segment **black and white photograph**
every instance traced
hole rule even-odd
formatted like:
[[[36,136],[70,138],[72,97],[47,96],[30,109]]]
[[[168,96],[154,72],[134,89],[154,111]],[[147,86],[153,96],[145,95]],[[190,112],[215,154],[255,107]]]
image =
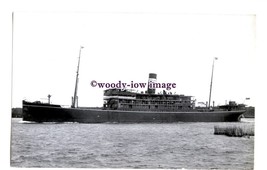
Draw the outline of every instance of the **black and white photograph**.
[[[10,166],[18,168],[81,168],[148,169],[217,169],[250,170],[254,169],[255,155],[255,132],[256,118],[255,71],[257,15],[253,13],[209,12],[182,12],[173,8],[166,10],[157,9],[151,10],[145,8],[141,10],[106,10],[40,11],[36,10],[12,11],[10,15],[12,38],[12,90],[10,154]]]

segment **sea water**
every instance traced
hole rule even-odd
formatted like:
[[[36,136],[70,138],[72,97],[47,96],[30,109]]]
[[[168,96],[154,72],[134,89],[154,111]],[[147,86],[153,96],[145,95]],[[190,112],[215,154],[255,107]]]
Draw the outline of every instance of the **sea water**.
[[[24,122],[20,119],[12,119],[12,125],[11,152],[11,167],[71,167],[78,168],[82,167],[87,168],[138,168],[191,169],[253,169],[254,161],[254,137],[229,137],[222,135],[214,135],[214,126],[219,125],[233,125],[248,124],[254,127],[254,119],[248,119],[242,122],[228,123],[161,123],[119,124],[113,123],[91,124],[69,123],[36,123]]]

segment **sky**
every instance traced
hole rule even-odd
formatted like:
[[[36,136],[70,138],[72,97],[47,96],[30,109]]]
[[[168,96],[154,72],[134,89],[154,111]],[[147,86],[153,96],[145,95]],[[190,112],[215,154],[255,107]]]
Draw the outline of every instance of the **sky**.
[[[128,84],[132,81],[138,83],[147,83],[149,73],[157,73],[157,82],[166,83],[176,83],[176,87],[169,92],[193,96],[199,103],[208,101],[213,59],[217,57],[214,67],[212,98],[216,106],[231,100],[253,106],[255,97],[254,72],[253,66],[255,62],[256,22],[256,15],[234,14],[182,14],[171,12],[38,12],[14,12],[14,30],[12,107],[22,107],[22,100],[47,102],[47,95],[51,93],[51,103],[71,106],[71,96],[73,96],[80,46],[84,47],[81,52],[78,92],[79,100],[79,106],[103,106],[103,88],[90,86],[92,80],[104,83],[116,83],[120,81]],[[147,90],[140,88],[134,90],[143,91]],[[164,89],[156,89],[157,93]]]

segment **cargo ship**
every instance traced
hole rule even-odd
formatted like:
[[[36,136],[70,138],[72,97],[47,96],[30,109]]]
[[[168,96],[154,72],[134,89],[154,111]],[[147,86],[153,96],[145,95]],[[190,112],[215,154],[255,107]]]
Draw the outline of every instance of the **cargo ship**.
[[[245,111],[238,105],[234,102],[231,102],[227,105],[211,108],[204,107],[204,108],[193,106],[195,105],[194,100],[190,100],[190,96],[167,94],[148,94],[134,93],[130,91],[118,89],[109,89],[104,92],[105,96],[104,100],[104,104],[102,108],[81,108],[77,107],[73,108],[64,108],[59,105],[44,103],[23,101],[23,121],[46,122],[68,122],[91,123],[103,123],[107,122],[114,123],[133,123],[152,122],[159,123],[182,122],[228,122],[239,121],[240,117]]]
[[[77,89],[79,72],[80,58],[82,46],[81,48],[79,56],[76,79],[74,94],[71,107],[66,108],[56,104],[42,103],[38,101],[34,102],[31,102],[23,100],[23,121],[46,122],[68,122],[91,123],[108,123],[106,122],[115,123],[153,123],[192,122],[230,122],[239,121],[245,111],[246,111],[244,105],[236,103],[232,101],[225,105],[213,107],[210,106],[210,97],[209,99],[209,103],[204,107],[196,107],[195,101],[192,96],[188,96],[179,94],[173,94],[164,90],[162,93],[156,93],[156,89],[148,87],[145,92],[134,92],[129,89],[119,89],[113,88],[104,90],[104,102],[102,108],[78,107],[77,104]],[[154,73],[150,73],[148,82],[156,82],[157,75]],[[213,59],[212,76],[213,77],[214,60]],[[210,96],[211,97],[212,78],[211,80]]]

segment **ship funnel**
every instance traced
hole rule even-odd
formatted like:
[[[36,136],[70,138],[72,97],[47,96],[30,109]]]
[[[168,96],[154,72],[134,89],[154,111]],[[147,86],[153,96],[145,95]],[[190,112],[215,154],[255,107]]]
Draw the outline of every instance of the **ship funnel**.
[[[156,89],[152,86],[149,86],[149,84],[154,83],[156,83],[157,79],[157,74],[153,73],[149,73],[148,86],[148,91],[147,89],[148,94],[155,94]]]

